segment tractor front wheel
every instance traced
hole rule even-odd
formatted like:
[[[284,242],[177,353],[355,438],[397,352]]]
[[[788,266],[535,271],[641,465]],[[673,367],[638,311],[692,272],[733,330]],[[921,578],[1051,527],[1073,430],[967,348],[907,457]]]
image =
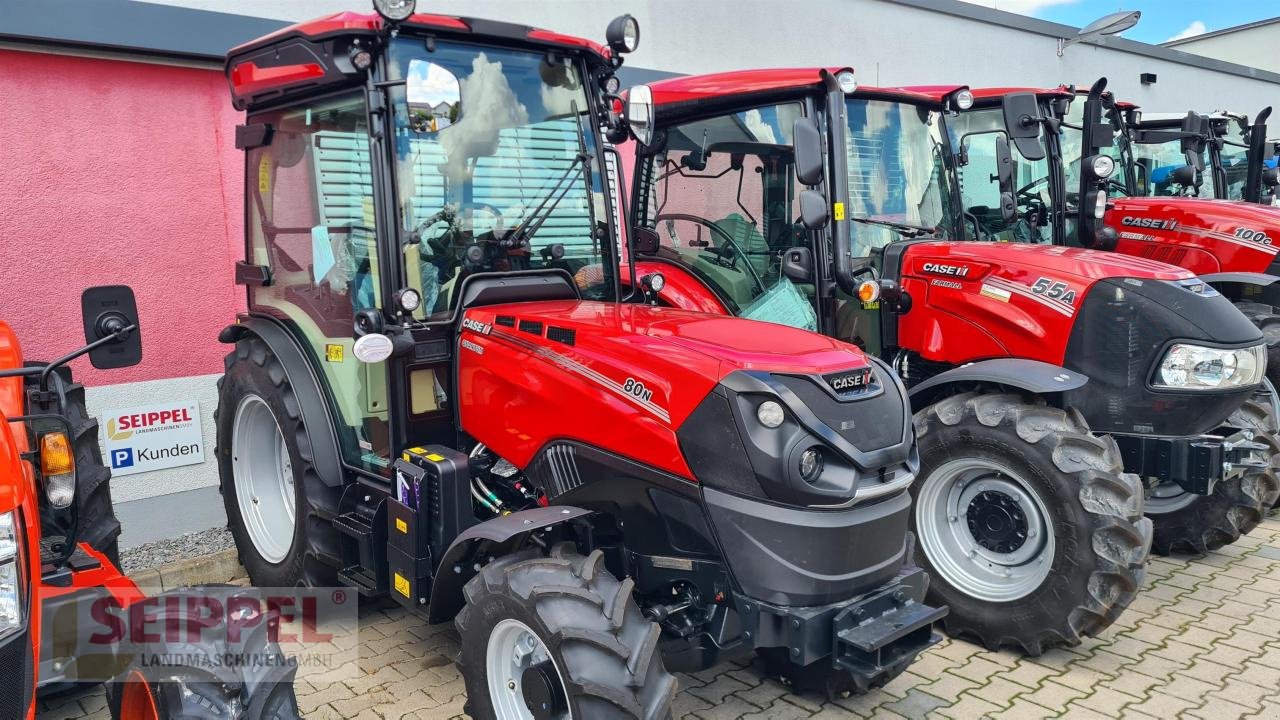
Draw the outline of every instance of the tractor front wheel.
[[[71,384],[66,389],[67,403],[66,415],[71,426],[76,468],[76,496],[79,539],[105,555],[116,568],[120,567],[119,538],[121,526],[114,512],[110,486],[111,473],[104,464],[99,447],[98,421],[87,412],[85,389],[81,384]]]
[[[314,469],[305,421],[325,422],[325,418],[305,420],[281,362],[260,338],[250,337],[237,341],[234,351],[225,356],[226,373],[219,381],[219,406],[215,417],[220,481],[228,521],[242,562],[253,584],[260,587],[335,587],[340,554],[339,539],[331,519],[337,514],[340,489],[326,486]]]
[[[462,640],[458,663],[468,691],[467,713],[480,720],[513,720],[529,718],[669,719],[677,680],[664,668],[658,646],[661,630],[643,616],[631,595],[634,586],[630,578],[619,582],[605,567],[602,553],[598,550],[583,558],[569,543],[554,546],[550,558],[532,550],[494,559],[464,586],[466,604],[454,621]]]
[[[912,489],[915,502],[911,528],[917,533],[917,562],[930,573],[930,604],[951,606],[943,625],[950,635],[975,639],[988,648],[1015,647],[1035,656],[1055,646],[1074,645],[1108,627],[1130,603],[1143,580],[1151,535],[1150,522],[1142,516],[1143,492],[1137,477],[1123,472],[1119,450],[1112,438],[1093,436],[1077,410],[1061,410],[1013,394],[968,393],[948,397],[917,412],[914,419],[921,458],[920,474]]]

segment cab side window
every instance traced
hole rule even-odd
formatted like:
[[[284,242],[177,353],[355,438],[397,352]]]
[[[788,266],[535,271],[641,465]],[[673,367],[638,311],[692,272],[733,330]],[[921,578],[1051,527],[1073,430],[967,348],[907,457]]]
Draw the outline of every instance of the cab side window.
[[[247,152],[246,183],[249,190],[247,255],[250,262],[269,268],[269,283],[249,288],[249,309],[280,319],[305,341],[324,377],[337,415],[345,459],[352,466],[384,474],[389,473],[385,366],[357,362],[352,353],[354,312],[380,305],[379,276],[367,115],[363,99],[357,94],[252,116],[251,121],[271,126],[270,144]]]

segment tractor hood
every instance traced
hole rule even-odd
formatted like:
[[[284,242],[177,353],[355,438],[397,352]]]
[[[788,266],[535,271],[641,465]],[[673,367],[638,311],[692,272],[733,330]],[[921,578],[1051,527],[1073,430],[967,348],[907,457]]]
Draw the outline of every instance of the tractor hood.
[[[545,301],[486,306],[467,310],[460,327],[458,361],[463,426],[472,436],[481,437],[502,456],[521,467],[553,436],[576,438],[689,478],[691,474],[675,446],[675,432],[701,402],[730,375],[740,371],[816,377],[869,369],[873,365],[858,348],[820,335],[774,324],[651,306],[580,301]],[[511,428],[519,428],[527,438],[513,437]],[[527,422],[514,417],[529,412]],[[547,416],[565,420],[548,424]]]
[[[1062,280],[1075,280],[1088,284],[1109,278],[1133,278],[1147,280],[1179,280],[1193,277],[1192,273],[1181,268],[1143,258],[1081,248],[998,242],[956,242],[943,241],[935,243],[919,243],[912,246],[910,257],[923,265],[925,256],[973,263],[975,267],[1013,272],[1019,269],[1044,271]]]
[[[1276,272],[1272,265],[1280,249],[1280,209],[1244,202],[1184,197],[1132,197],[1109,200],[1104,222],[1118,233],[1118,250],[1123,253],[1167,260],[1201,275],[1223,272]]]

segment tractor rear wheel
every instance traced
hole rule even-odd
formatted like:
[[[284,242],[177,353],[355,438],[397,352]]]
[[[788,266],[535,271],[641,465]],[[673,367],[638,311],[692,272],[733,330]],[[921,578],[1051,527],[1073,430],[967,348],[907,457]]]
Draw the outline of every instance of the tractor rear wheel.
[[[1267,376],[1273,384],[1280,385],[1280,314],[1274,306],[1268,304],[1248,301],[1241,301],[1233,303],[1263,334],[1267,349]]]
[[[119,569],[119,538],[121,526],[114,513],[110,487],[111,471],[104,465],[99,447],[98,422],[87,411],[84,387],[78,383],[67,386],[67,418],[70,422],[76,469],[76,492],[78,540],[86,543],[106,556]]]
[[[1256,528],[1280,496],[1280,443],[1276,436],[1276,419],[1268,388],[1264,388],[1256,397],[1246,402],[1228,418],[1226,427],[1221,432],[1232,432],[1236,429],[1249,428],[1258,430],[1254,440],[1270,446],[1268,468],[1247,468],[1240,477],[1219,481],[1210,495],[1198,495],[1186,492],[1173,480],[1163,481],[1152,490],[1146,501],[1146,513],[1153,519],[1155,529],[1152,551],[1163,556],[1177,552],[1204,554],[1233,543]]]
[[[261,587],[328,587],[336,585],[341,543],[332,522],[339,505],[339,488],[328,487],[315,471],[307,432],[296,397],[280,361],[260,338],[249,337],[239,340],[225,359],[226,372],[219,382],[219,406],[215,417],[220,483],[227,515],[241,561],[254,585]],[[325,417],[308,421],[325,422]]]
[[[113,720],[167,720],[183,718],[218,718],[228,720],[298,720],[300,716],[294,690],[295,667],[283,656],[277,643],[270,639],[267,621],[245,628],[232,638],[227,622],[211,626],[198,609],[191,608],[183,601],[199,592],[203,598],[215,597],[225,609],[233,597],[254,598],[254,590],[230,586],[199,586],[166,592],[157,597],[154,627],[174,627],[182,630],[156,632],[158,640],[144,646],[136,656],[122,662],[124,670],[106,685],[107,702]],[[164,599],[172,594],[182,598],[170,606]]]
[[[669,719],[677,686],[675,678],[664,668],[658,646],[661,630],[643,616],[632,596],[633,580],[618,581],[605,567],[601,550],[582,557],[569,542],[553,547],[550,558],[532,549],[493,560],[465,585],[466,604],[455,620],[462,646],[457,662],[466,684],[468,696],[467,712],[478,720],[513,720],[527,718]]]
[[[930,604],[951,606],[943,626],[950,635],[975,639],[989,649],[1015,647],[1035,656],[1055,646],[1074,645],[1108,627],[1130,603],[1143,581],[1151,534],[1150,522],[1142,516],[1143,492],[1137,477],[1123,472],[1120,452],[1112,438],[1094,436],[1076,410],[1061,410],[1017,395],[969,392],[948,397],[917,412],[914,419],[921,459],[920,473],[912,489],[915,502],[911,528],[917,533],[917,561],[930,573]]]

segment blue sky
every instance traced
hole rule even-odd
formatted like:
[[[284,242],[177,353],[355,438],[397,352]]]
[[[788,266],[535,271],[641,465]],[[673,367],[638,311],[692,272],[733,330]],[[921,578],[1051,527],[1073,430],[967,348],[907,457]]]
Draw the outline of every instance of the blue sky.
[[[1280,3],[1269,0],[1247,2],[1243,0],[1218,0],[1209,2],[1186,0],[965,0],[973,3],[1078,27],[1085,25],[1100,17],[1119,10],[1140,10],[1143,16],[1136,26],[1124,32],[1121,36],[1129,39],[1151,43],[1160,43],[1182,34],[1197,34],[1273,17],[1280,16]]]

